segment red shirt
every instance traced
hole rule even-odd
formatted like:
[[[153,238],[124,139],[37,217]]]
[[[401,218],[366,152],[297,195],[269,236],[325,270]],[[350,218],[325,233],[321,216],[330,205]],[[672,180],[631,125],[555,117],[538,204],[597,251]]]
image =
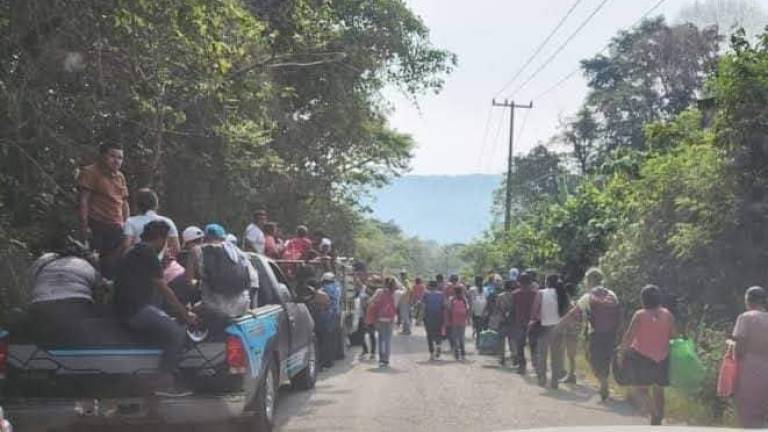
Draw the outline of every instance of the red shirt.
[[[455,297],[455,296],[450,299],[450,307],[448,311],[448,319],[446,324],[456,326],[466,325],[468,320],[469,310],[467,302],[463,297]]]
[[[306,237],[294,237],[287,241],[283,253],[283,259],[298,259],[302,260],[306,259],[309,253],[312,248],[312,244],[310,239]]]
[[[411,296],[410,303],[413,304],[420,302],[423,297],[424,293],[425,293],[426,287],[423,283],[417,283],[412,287],[411,292]]]
[[[674,326],[674,317],[665,307],[651,310],[645,309],[638,310],[633,317],[634,334],[629,346],[639,353],[659,363],[668,357],[669,349],[669,341],[671,337]]]
[[[513,310],[514,309],[513,315],[515,319],[516,324],[523,326],[528,324],[532,315],[533,304],[536,297],[537,291],[531,288],[517,288],[512,293]]]

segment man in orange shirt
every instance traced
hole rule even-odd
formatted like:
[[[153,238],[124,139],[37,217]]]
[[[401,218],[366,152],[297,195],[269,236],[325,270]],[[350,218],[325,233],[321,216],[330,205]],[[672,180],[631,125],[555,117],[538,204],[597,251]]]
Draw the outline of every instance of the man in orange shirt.
[[[99,148],[99,158],[97,162],[81,169],[78,177],[79,197],[79,216],[81,232],[84,240],[90,240],[92,246],[99,254],[101,260],[102,272],[105,277],[111,277],[112,264],[118,255],[123,241],[123,225],[130,213],[128,202],[128,191],[124,175],[120,171],[124,159],[122,147],[116,143],[104,143]]]

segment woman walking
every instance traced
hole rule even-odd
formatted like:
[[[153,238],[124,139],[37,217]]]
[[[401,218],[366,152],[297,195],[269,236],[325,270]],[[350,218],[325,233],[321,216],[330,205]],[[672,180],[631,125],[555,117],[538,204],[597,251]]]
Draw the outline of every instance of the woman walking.
[[[745,296],[746,311],[738,317],[732,335],[734,340],[738,364],[738,375],[735,398],[738,420],[741,427],[746,428],[760,428],[765,427],[765,416],[768,405],[768,313],[766,309],[768,302],[768,295],[763,288],[755,286],[748,289]]]
[[[563,345],[558,340],[556,328],[562,316],[567,313],[569,306],[569,300],[558,274],[553,274],[546,277],[545,288],[539,291],[534,299],[532,321],[538,323],[537,355],[534,361],[539,385],[545,388],[547,383],[547,363],[549,358],[551,373],[550,387],[556,390],[559,386],[559,381],[563,367]],[[530,324],[529,328],[535,326]]]
[[[386,368],[389,364],[391,349],[391,340],[395,321],[397,313],[395,298],[394,294],[397,288],[397,284],[393,278],[387,278],[385,281],[385,287],[376,291],[371,301],[371,305],[367,314],[367,324],[371,325],[375,325],[379,338],[378,342],[379,348],[379,365]]]
[[[365,359],[366,356],[370,354],[370,359],[373,360],[376,355],[376,343],[375,328],[367,324],[365,319],[367,310],[369,305],[369,297],[366,286],[362,282],[358,281],[356,284],[356,294],[355,305],[359,319],[358,324],[357,337],[362,347],[362,351],[360,355],[360,359]],[[366,336],[368,336],[371,348],[370,351],[366,342]]]
[[[662,304],[663,297],[660,289],[654,285],[646,285],[641,292],[642,308],[636,311],[623,338],[618,355],[618,363],[626,372],[628,383],[637,387],[647,404],[648,411],[651,417],[651,425],[661,425],[664,415],[664,387],[669,386],[669,341],[676,335],[674,317]]]
[[[448,331],[451,338],[454,351],[455,360],[464,360],[466,355],[465,350],[465,329],[469,322],[469,306],[462,287],[456,286],[454,289],[454,293],[449,302],[449,307],[447,311],[447,321]]]

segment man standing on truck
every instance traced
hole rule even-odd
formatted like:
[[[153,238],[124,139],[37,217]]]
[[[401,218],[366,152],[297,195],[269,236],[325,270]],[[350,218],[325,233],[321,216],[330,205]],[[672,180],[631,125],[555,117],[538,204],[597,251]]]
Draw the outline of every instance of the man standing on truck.
[[[125,178],[120,169],[123,163],[123,148],[117,143],[112,142],[99,145],[99,158],[97,162],[82,168],[79,173],[77,181],[79,190],[78,213],[83,241],[90,240],[92,248],[99,253],[100,263],[102,274],[109,279],[113,276],[114,264],[118,258],[123,241],[123,224],[130,214],[128,199],[128,190]]]
[[[186,324],[193,325],[197,323],[197,316],[182,305],[163,279],[163,269],[158,255],[166,245],[170,227],[165,221],[157,220],[147,223],[141,235],[141,242],[133,246],[122,258],[117,269],[115,282],[116,294],[115,302],[118,314],[122,321],[131,329],[155,340],[161,345],[163,352],[160,364],[160,369],[168,380],[173,380],[186,336],[185,328],[174,320],[161,309],[156,302],[158,295],[166,302],[177,317]],[[159,396],[183,396],[191,393],[181,389],[174,383],[167,389],[156,392]]]
[[[254,222],[248,225],[243,236],[244,240],[244,247],[246,251],[255,252],[261,254],[265,254],[265,246],[266,238],[264,232],[264,228],[268,221],[268,213],[264,209],[259,209],[254,214]]]

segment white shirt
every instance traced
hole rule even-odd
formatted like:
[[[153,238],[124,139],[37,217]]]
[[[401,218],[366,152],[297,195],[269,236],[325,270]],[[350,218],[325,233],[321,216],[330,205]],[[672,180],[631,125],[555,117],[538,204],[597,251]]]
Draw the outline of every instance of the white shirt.
[[[37,259],[30,269],[30,278],[32,285],[32,303],[77,298],[92,301],[92,290],[96,285],[99,278],[97,270],[87,261],[81,258],[71,256],[59,258],[55,253],[48,253]]]
[[[405,292],[405,290],[401,288],[399,289],[397,289],[394,293],[394,302],[396,307],[398,307],[400,305],[400,301]]]
[[[133,238],[133,244],[140,242],[140,237],[144,229],[145,225],[152,221],[161,220],[167,223],[170,227],[168,237],[174,237],[178,238],[179,236],[177,228],[174,222],[168,217],[158,215],[155,211],[150,210],[142,215],[138,215],[129,217],[124,225],[124,234],[128,237]]]
[[[484,312],[487,302],[485,295],[480,295],[478,286],[472,286],[469,291],[469,295],[471,303],[472,314],[475,316],[482,316]]]
[[[541,312],[540,317],[542,326],[551,326],[559,324],[560,318],[558,308],[557,291],[553,288],[547,288],[539,291],[541,295]]]
[[[264,254],[265,248],[265,236],[263,232],[257,225],[252,223],[247,226],[244,237],[247,244],[254,250],[258,253]]]

